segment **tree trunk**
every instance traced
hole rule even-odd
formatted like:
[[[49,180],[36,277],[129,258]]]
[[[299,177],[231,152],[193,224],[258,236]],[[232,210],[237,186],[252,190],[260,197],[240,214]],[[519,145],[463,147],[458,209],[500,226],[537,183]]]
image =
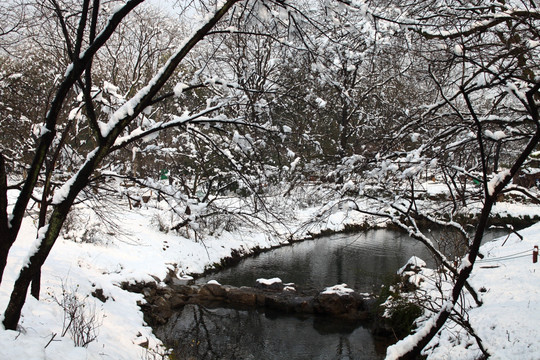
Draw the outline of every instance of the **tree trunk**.
[[[400,360],[412,360],[420,358],[421,351],[426,346],[442,327],[450,316],[455,305],[459,299],[462,291],[471,273],[476,260],[492,207],[497,196],[486,197],[486,201],[479,219],[474,239],[469,252],[468,258],[470,265],[462,269],[458,275],[454,286],[452,290],[451,306],[447,306],[442,309],[437,316],[435,323],[431,327],[417,342],[415,346],[406,353],[399,357]]]
[[[7,260],[10,247],[6,245],[10,244],[9,243],[5,238],[9,235],[5,234],[2,230],[2,234],[0,234],[0,283],[1,285],[4,270],[7,264]]]
[[[32,280],[40,270],[55,242],[58,236],[63,223],[76,195],[79,192],[75,189],[69,198],[67,199],[55,209],[50,219],[46,233],[37,250],[30,258],[28,264],[22,268],[16,281],[7,307],[4,314],[4,319],[3,323],[6,329],[15,330],[21,315],[22,308],[25,302],[29,286]]]
[[[39,300],[40,295],[41,281],[41,268],[36,271],[36,273],[32,279],[31,286],[31,294],[35,299]]]
[[[10,238],[11,235],[9,229],[7,207],[8,203],[7,198],[7,178],[4,157],[1,151],[0,153],[0,283],[1,285],[4,270],[7,263],[7,258],[11,243]]]
[[[55,217],[50,221],[48,230],[36,253],[30,257],[29,262],[26,266],[22,268],[16,281],[7,307],[5,311],[3,323],[6,329],[15,331],[21,314],[22,308],[25,302],[29,285],[32,280],[40,270],[54,244],[64,220],[61,215],[55,212]]]
[[[36,151],[20,193],[14,205],[10,222],[7,227],[7,209],[1,208],[3,199],[6,195],[6,189],[0,180],[0,283],[6,265],[7,255],[19,232],[27,206],[42,169],[43,164],[55,137],[57,121],[67,95],[75,83],[80,77],[95,54],[107,41],[115,31],[117,27],[130,12],[144,0],[129,0],[116,12],[112,16],[107,25],[89,46],[77,61],[73,62],[66,72],[65,77],[59,86],[51,103],[45,119],[45,127],[47,131],[40,138]],[[0,175],[6,176],[2,155],[0,156]],[[4,221],[6,226],[2,227]]]
[[[529,105],[529,109],[531,117],[536,125],[536,130],[534,135],[514,162],[508,175],[496,185],[494,189],[490,192],[486,184],[487,176],[486,166],[483,167],[485,194],[485,202],[477,226],[473,243],[470,248],[468,258],[470,265],[463,268],[458,275],[454,286],[452,290],[452,296],[449,300],[452,306],[444,306],[437,315],[435,322],[416,342],[416,344],[404,354],[399,357],[400,360],[404,360],[415,359],[419,357],[422,349],[433,339],[449,317],[460,296],[464,286],[473,269],[487,224],[491,211],[497,197],[518,171],[532,152],[540,142],[540,117],[533,97],[540,88],[540,83],[526,94]],[[465,99],[473,116],[475,115],[469,102],[469,98],[465,95]],[[481,145],[481,133],[479,132],[478,138]]]

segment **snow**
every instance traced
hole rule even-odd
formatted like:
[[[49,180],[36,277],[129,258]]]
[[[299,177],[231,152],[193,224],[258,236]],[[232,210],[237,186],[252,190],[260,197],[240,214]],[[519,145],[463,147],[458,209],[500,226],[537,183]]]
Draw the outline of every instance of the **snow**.
[[[338,285],[333,285],[335,286],[324,288],[326,289],[320,293],[323,294],[336,294],[339,296],[344,296],[349,295],[349,294],[354,292],[354,290],[350,288],[349,288],[347,284],[340,284]]]
[[[76,179],[76,176],[74,176],[71,178],[62,185],[59,189],[55,190],[53,197],[52,204],[60,204],[68,195],[72,185],[73,185]]]
[[[187,84],[181,83],[179,83],[175,85],[174,90],[173,90],[176,97],[180,97],[185,89],[189,87]]]
[[[496,187],[501,183],[508,177],[510,176],[510,170],[506,170],[502,171],[494,175],[487,185],[488,193],[490,196],[494,194],[495,190]]]
[[[409,265],[411,265],[416,268],[426,267],[426,262],[419,258],[415,256],[412,256],[407,262],[404,266],[397,271],[397,274],[403,274],[406,269]]]
[[[290,171],[293,172],[294,172],[300,161],[301,160],[300,157],[295,158],[291,163],[290,166]]]
[[[486,137],[490,138],[496,141],[500,140],[506,137],[506,134],[502,131],[498,130],[500,131],[491,132],[490,130],[485,130],[485,133]]]
[[[42,241],[45,237],[46,234],[49,227],[48,223],[47,225],[44,226],[38,229],[36,238],[33,242],[28,248],[28,253],[25,260],[24,259],[22,263],[24,267],[28,266],[30,262],[30,258],[37,252]]]
[[[318,98],[315,100],[317,104],[320,108],[324,108],[326,107],[327,103],[326,101],[320,98]]]
[[[463,54],[463,46],[459,44],[456,44],[454,47],[454,51],[455,55],[460,56],[464,55]]]
[[[276,278],[267,279],[261,278],[256,280],[256,283],[261,284],[266,286],[270,286],[274,284],[281,284],[282,282],[282,280],[281,279],[276,277]]]
[[[69,194],[70,191],[78,176],[78,172],[69,179],[59,188],[55,190],[52,201],[52,204],[55,205],[59,204],[65,200]],[[97,148],[88,153],[87,157],[87,161],[90,161],[97,153]]]
[[[436,317],[428,320],[420,330],[414,334],[407,337],[394,345],[388,347],[386,355],[386,360],[390,360],[397,359],[402,356],[409,351],[414,348],[415,345],[421,337],[428,333],[431,328],[435,325]]]

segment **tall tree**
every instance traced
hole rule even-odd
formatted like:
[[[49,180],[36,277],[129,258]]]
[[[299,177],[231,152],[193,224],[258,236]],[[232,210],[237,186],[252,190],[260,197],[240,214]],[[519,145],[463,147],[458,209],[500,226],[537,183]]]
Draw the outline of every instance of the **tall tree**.
[[[20,229],[25,210],[32,195],[48,152],[53,150],[52,146],[60,120],[59,116],[65,104],[69,91],[80,82],[87,119],[91,132],[94,149],[88,152],[84,162],[71,178],[59,189],[55,192],[51,205],[53,209],[47,223],[39,229],[37,248],[20,272],[4,314],[4,325],[7,330],[16,328],[31,280],[37,274],[55,243],[61,228],[78,194],[87,186],[95,171],[109,154],[127,145],[140,136],[146,136],[165,129],[183,125],[191,121],[211,114],[224,105],[212,106],[198,113],[189,115],[164,123],[158,123],[142,132],[132,133],[120,138],[126,128],[140,116],[146,108],[151,105],[167,81],[174,73],[180,63],[193,48],[239,0],[232,0],[222,3],[170,57],[157,73],[140,89],[109,116],[106,122],[101,121],[94,115],[97,110],[92,95],[92,63],[97,53],[107,43],[122,21],[140,4],[143,0],[131,0],[126,2],[110,15],[109,19],[99,28],[100,0],[86,0],[80,6],[78,21],[73,33],[65,34],[66,46],[70,58],[70,62],[51,102],[39,134],[40,140],[36,148],[34,158],[12,211],[8,213],[7,202],[7,177],[4,158],[0,161],[0,201],[1,263],[1,269],[3,274],[9,249],[15,240]],[[62,10],[58,2],[52,1],[62,29],[68,33],[70,29],[62,24]]]

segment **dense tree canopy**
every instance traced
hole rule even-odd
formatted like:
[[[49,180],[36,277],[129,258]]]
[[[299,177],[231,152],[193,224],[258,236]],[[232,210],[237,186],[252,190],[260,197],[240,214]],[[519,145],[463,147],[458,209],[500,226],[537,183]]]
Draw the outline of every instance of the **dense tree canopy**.
[[[525,188],[510,183],[523,167],[535,166],[531,156],[538,148],[539,134],[540,71],[539,10],[535,1],[500,0],[494,1],[319,1],[241,0],[190,2],[181,14],[160,12],[139,0],[13,0],[14,6],[0,4],[0,281],[11,245],[16,241],[25,211],[39,203],[38,248],[20,273],[4,316],[4,327],[15,329],[31,281],[39,283],[39,270],[57,239],[73,204],[93,199],[101,204],[109,196],[126,196],[135,203],[142,199],[129,188],[134,184],[151,188],[168,201],[172,215],[165,231],[186,231],[188,224],[202,235],[213,217],[239,216],[249,220],[268,210],[263,197],[278,192],[289,195],[294,187],[317,181],[324,190],[327,212],[339,206],[361,211],[356,202],[367,197],[378,203],[368,213],[387,218],[427,245],[453,278],[453,287],[425,328],[388,352],[402,358],[415,358],[451,316],[464,290],[476,296],[467,279],[478,256],[480,243],[494,203],[500,193],[514,188],[539,201]],[[453,252],[440,249],[425,236],[419,222],[430,222],[459,232],[468,263],[458,268],[447,259]],[[481,202],[482,210],[473,234],[464,230],[459,211],[472,202]],[[450,197],[430,202],[421,185],[428,179],[436,179],[448,186]],[[241,199],[233,207],[220,200],[230,195]],[[7,191],[18,189],[18,199],[8,201]],[[160,175],[168,175],[169,183],[158,182]]]

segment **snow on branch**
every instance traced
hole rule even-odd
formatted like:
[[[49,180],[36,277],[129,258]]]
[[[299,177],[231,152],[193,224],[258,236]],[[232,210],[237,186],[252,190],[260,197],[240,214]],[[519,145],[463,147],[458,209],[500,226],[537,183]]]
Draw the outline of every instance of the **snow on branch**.
[[[519,9],[508,11],[492,14],[488,19],[481,21],[477,21],[470,26],[464,29],[444,30],[439,29],[432,31],[430,31],[415,27],[411,27],[412,30],[417,32],[429,39],[455,39],[483,32],[500,24],[509,21],[523,18],[527,18],[536,20],[540,20],[540,9],[529,9],[525,10]]]
[[[225,2],[216,11],[213,15],[207,17],[193,33],[184,40],[177,50],[157,72],[152,79],[131,98],[112,114],[107,123],[100,123],[99,126],[102,138],[107,138],[113,130],[119,131],[129,120],[143,111],[145,107],[151,103],[152,99],[174,72],[179,64],[189,52],[208,32],[221,18],[238,0],[230,0]]]
[[[159,131],[169,128],[184,125],[195,120],[211,122],[210,121],[218,122],[227,120],[226,116],[210,117],[206,116],[224,107],[224,104],[218,104],[218,105],[204,109],[203,111],[193,114],[187,114],[180,116],[174,116],[173,120],[166,122],[159,122],[154,124],[156,125],[144,130],[139,127],[126,136],[120,137],[117,138],[113,146],[113,150],[124,146],[134,141],[141,139]],[[228,120],[230,122],[241,123],[238,121]]]
[[[390,360],[399,359],[413,350],[429,333],[436,325],[437,321],[443,312],[450,312],[453,308],[454,305],[452,301],[448,300],[443,306],[438,314],[429,319],[424,323],[422,327],[418,329],[415,333],[408,336],[401,340],[395,344],[387,348],[386,360]]]
[[[488,193],[489,196],[493,196],[495,193],[496,189],[500,184],[505,183],[508,177],[511,177],[511,173],[509,169],[502,171],[501,172],[494,175],[488,183],[487,185]]]

